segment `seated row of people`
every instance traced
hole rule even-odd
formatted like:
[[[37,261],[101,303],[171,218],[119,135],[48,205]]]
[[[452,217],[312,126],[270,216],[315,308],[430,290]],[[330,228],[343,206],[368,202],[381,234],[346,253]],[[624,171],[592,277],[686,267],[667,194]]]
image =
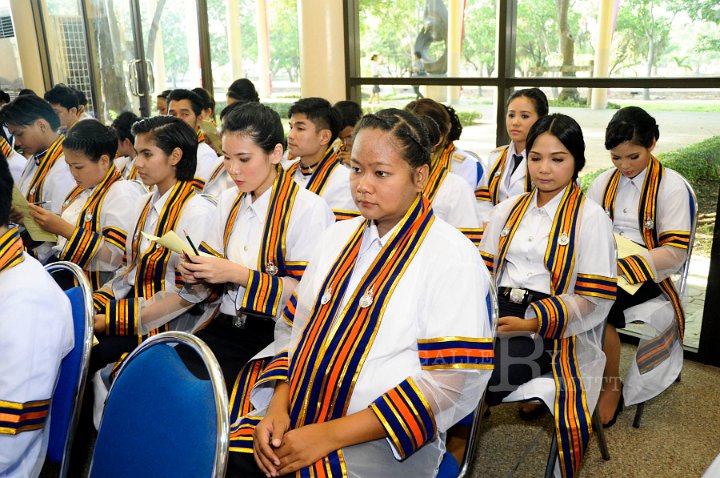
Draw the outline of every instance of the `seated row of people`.
[[[493,361],[492,333],[483,307],[469,313],[461,303],[483,304],[487,287],[478,258],[466,255],[462,237],[433,231],[445,220],[479,243],[483,223],[488,223],[480,250],[505,299],[497,332],[538,332],[546,342],[531,344],[549,351],[538,366],[564,384],[564,413],[587,415],[591,407],[584,395],[586,366],[602,361],[600,327],[615,296],[616,268],[631,282],[666,281],[660,288],[666,298],[673,285],[667,280],[687,244],[689,224],[665,223],[666,208],[657,198],[662,179],[672,178],[650,154],[654,146],[640,140],[635,109],[620,110],[617,120],[623,126],[608,148],[630,147],[630,152],[618,151],[617,161],[646,163],[627,170],[629,181],[651,167],[653,184],[642,183],[645,243],[652,252],[615,263],[611,223],[603,211],[613,209],[612,191],[622,179],[617,172],[600,208],[584,198],[575,182],[584,162],[584,144],[579,125],[564,115],[551,115],[527,127],[526,148],[525,172],[535,189],[493,207],[487,220],[478,218],[469,184],[481,177],[466,182],[452,173],[453,152],[448,111],[429,99],[408,104],[408,111],[392,110],[365,116],[355,128],[349,168],[338,160],[340,148],[331,147],[341,128],[338,114],[325,99],[311,98],[298,101],[290,111],[289,152],[296,158],[281,168],[284,139],[279,116],[259,103],[237,103],[223,115],[223,169],[236,187],[220,194],[217,205],[197,194],[198,124],[166,116],[140,120],[131,127],[136,155],[133,165],[144,185],[154,188],[148,195],[119,178],[107,128],[92,120],[71,127],[65,142],[65,157],[79,186],[67,192],[59,212],[31,206],[37,222],[66,241],[48,248],[48,256],[75,259],[90,273],[109,272],[95,266],[125,258],[110,280],[96,279],[96,329],[101,343],[93,351],[94,370],[114,361],[148,335],[166,329],[196,330],[215,350],[225,374],[235,416],[241,417],[262,402],[250,401],[252,385],[258,397],[278,396],[269,403],[283,425],[298,430],[300,445],[315,443],[317,429],[307,436],[300,430],[313,423],[327,422],[330,429],[357,423],[359,436],[342,438],[317,449],[328,451],[311,462],[290,461],[299,468],[307,466],[368,465],[381,452],[403,457],[422,449],[419,469],[434,470],[443,447],[437,436],[472,409],[489,374],[482,372],[471,380],[456,369],[487,370]],[[10,103],[0,114],[21,145],[40,154],[30,182],[43,181],[62,154],[63,141],[43,153],[43,144],[63,137],[46,133],[54,124],[42,115],[24,124]],[[283,463],[285,441],[275,442],[273,419],[254,433],[263,441],[254,445],[260,469],[270,473],[293,471]],[[562,413],[555,413],[566,456],[565,471],[575,474],[589,434],[585,420],[568,429]],[[177,255],[151,241],[146,235],[160,236],[171,230],[182,231],[212,257]],[[419,371],[385,380],[387,356],[419,357]],[[125,206],[136,200],[128,219],[103,220],[103,212],[119,189],[126,189]],[[488,401],[495,403],[503,397],[499,386],[517,387],[530,377],[512,373],[509,384],[500,358]],[[294,374],[307,385],[337,365],[337,384],[316,391],[293,382]],[[408,423],[391,421],[405,406],[415,411],[421,435],[401,436]],[[198,119],[188,94],[169,95],[171,112]],[[235,451],[244,451],[257,419],[248,419],[234,430]],[[454,220],[463,195],[441,202],[443,189],[454,187],[470,199],[467,215]],[[323,398],[331,410],[338,399],[348,403],[335,413],[323,406],[309,413],[305,394]],[[443,316],[464,316],[441,326],[423,322],[442,303]],[[502,337],[496,350],[529,350],[527,341]],[[509,113],[528,116],[527,95],[511,98]],[[368,381],[368,392],[359,387],[355,407],[347,408],[359,383],[342,381],[358,375]],[[344,356],[323,358],[333,341],[349,345]],[[498,181],[479,188],[479,196],[493,198],[500,187]],[[493,168],[492,178],[516,175],[502,172],[508,161]],[[333,190],[342,199],[340,186],[350,201],[334,207]],[[34,188],[21,184],[29,198],[45,200]],[[43,142],[21,141],[30,128]],[[364,216],[332,226],[332,208],[336,219]],[[202,310],[194,305],[210,298],[213,305]],[[391,448],[379,447],[382,436],[390,437]],[[462,284],[463,269],[476,276]],[[419,295],[412,291],[421,286],[433,291]],[[344,447],[373,439],[367,447]],[[614,414],[613,394],[604,392]],[[429,245],[438,241],[448,243],[437,250]],[[338,449],[351,453],[339,460]],[[257,365],[250,378],[247,364]],[[409,342],[397,341],[410,331]]]

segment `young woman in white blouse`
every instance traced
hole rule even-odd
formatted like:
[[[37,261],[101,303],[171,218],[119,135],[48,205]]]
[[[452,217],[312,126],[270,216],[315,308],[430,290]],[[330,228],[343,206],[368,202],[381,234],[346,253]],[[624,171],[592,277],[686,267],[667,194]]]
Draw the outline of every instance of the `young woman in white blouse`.
[[[679,271],[686,261],[691,229],[689,192],[682,178],[675,172],[663,166],[652,154],[659,137],[659,129],[655,119],[639,107],[625,107],[615,114],[606,128],[605,144],[615,167],[600,175],[588,189],[588,196],[602,206],[612,219],[614,233],[647,249],[629,256],[620,257],[617,263],[617,274],[631,284],[641,285],[633,295],[619,288],[617,301],[609,313],[607,330],[603,349],[607,357],[603,388],[598,405],[602,422],[606,427],[614,424],[623,403],[634,404],[653,398],[673,383],[681,371],[683,358],[682,343],[684,328],[684,313],[682,302],[671,276]],[[642,340],[622,387],[619,377],[620,342],[617,329],[636,321],[647,323],[651,338]]]
[[[62,206],[62,215],[57,215],[42,207],[31,205],[31,213],[40,226],[47,231],[58,235],[58,242],[52,249],[55,260],[66,260],[78,264],[86,273],[94,290],[101,287],[121,265],[129,228],[133,226],[134,212],[128,205],[133,204],[144,190],[136,183],[125,181],[112,162],[118,147],[118,139],[113,129],[105,126],[97,120],[90,119],[77,123],[68,133],[64,141],[65,160],[77,184],[69,193]]]
[[[485,302],[488,283],[476,248],[454,228],[435,216],[428,200],[422,194],[429,173],[430,143],[422,123],[409,112],[392,109],[364,116],[356,127],[351,157],[351,191],[363,217],[336,223],[320,237],[306,272],[286,308],[283,321],[293,327],[284,352],[285,367],[276,367],[273,380],[262,384],[271,391],[271,400],[252,400],[261,410],[247,417],[231,431],[231,450],[237,437],[239,453],[232,453],[230,476],[280,476],[297,471],[325,476],[393,476],[434,477],[444,452],[444,431],[474,409],[492,367],[492,340]]]
[[[548,114],[548,101],[546,95],[538,88],[516,90],[510,97],[506,107],[506,115],[505,126],[511,141],[507,146],[499,147],[490,152],[488,159],[488,171],[483,177],[479,186],[475,192],[479,217],[486,223],[494,206],[508,198],[529,191],[533,187],[527,171],[527,139],[529,131],[536,121]]]
[[[563,453],[559,464],[564,476],[574,476],[577,472],[590,435],[590,416],[600,387],[591,388],[593,378],[601,374],[604,357],[601,350],[603,321],[616,295],[614,248],[610,221],[598,205],[586,199],[575,181],[585,162],[583,132],[572,118],[557,113],[537,120],[528,134],[527,144],[529,173],[535,187],[532,191],[506,200],[495,208],[485,231],[480,249],[487,266],[494,274],[499,289],[500,311],[495,348],[496,367],[490,380],[486,400],[491,407],[532,379],[551,373],[557,386],[545,396],[538,390],[526,386],[523,400],[541,399],[554,409],[558,442]]]

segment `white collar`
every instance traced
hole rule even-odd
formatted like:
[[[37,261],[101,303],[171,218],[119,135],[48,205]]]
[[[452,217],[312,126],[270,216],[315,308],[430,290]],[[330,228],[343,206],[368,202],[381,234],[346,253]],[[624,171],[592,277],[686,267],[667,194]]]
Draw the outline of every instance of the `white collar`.
[[[271,186],[259,197],[253,201],[251,193],[246,193],[242,200],[240,207],[242,211],[249,209],[253,211],[255,215],[263,220],[266,218],[269,206],[271,193],[274,186]]]
[[[643,171],[633,178],[629,178],[621,174],[619,183],[619,187],[622,187],[626,185],[631,183],[641,190],[647,171],[647,166]]]
[[[152,197],[151,202],[152,200],[153,208],[159,215],[168,199],[170,194],[178,183],[174,183],[162,196],[159,195],[159,191],[157,187],[155,187]]]
[[[549,217],[554,218],[559,206],[561,200],[566,191],[568,186],[567,186],[559,192],[549,201],[542,207],[538,207],[537,202],[537,197],[538,191],[533,192],[534,196],[531,202],[530,209],[533,210],[543,210]]]

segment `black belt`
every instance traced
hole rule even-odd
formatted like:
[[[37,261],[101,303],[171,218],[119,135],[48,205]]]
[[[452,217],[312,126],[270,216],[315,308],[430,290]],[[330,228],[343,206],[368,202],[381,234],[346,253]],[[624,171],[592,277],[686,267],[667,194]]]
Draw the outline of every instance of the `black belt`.
[[[228,314],[220,313],[216,318],[221,321],[227,323],[235,328],[256,328],[272,326],[274,327],[275,322],[272,317],[265,315],[253,313],[249,313],[244,311],[239,311],[237,315],[233,316]]]
[[[535,291],[520,288],[500,287],[498,289],[499,296],[506,299],[515,304],[526,306],[533,302],[549,297],[551,295]]]

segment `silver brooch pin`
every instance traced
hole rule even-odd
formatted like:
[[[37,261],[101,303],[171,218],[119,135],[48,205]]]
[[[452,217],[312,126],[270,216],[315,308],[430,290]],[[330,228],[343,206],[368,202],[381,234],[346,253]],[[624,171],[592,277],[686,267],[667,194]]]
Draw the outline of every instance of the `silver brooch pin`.
[[[93,217],[92,213],[91,212],[87,212],[84,217],[84,222],[91,222]]]
[[[645,229],[653,229],[654,227],[654,222],[651,218],[647,218],[644,224]]]
[[[332,296],[332,290],[333,284],[331,283],[327,288],[323,294],[321,298],[321,305],[325,305],[326,304],[331,300]]]
[[[65,208],[69,205],[70,201],[69,200],[65,200],[63,204],[63,208]]]
[[[609,209],[607,208],[605,208],[605,212],[608,217],[611,217],[611,213]]]
[[[269,261],[268,263],[267,261],[265,268],[267,273],[274,276],[278,273],[278,268],[273,262]]]
[[[501,176],[502,172],[500,171],[496,171],[494,174],[494,176],[498,177]]]
[[[372,305],[374,299],[373,292],[373,287],[371,286],[364,294],[361,298],[359,302],[360,307],[362,308],[366,308]]]
[[[36,191],[36,187],[34,187],[30,189],[29,193],[30,195],[34,195]]]
[[[506,227],[507,228],[502,229],[500,236],[503,237],[508,236],[510,229]]]
[[[569,242],[569,238],[567,234],[568,233],[563,232],[559,238],[558,241],[559,245],[564,246],[566,246]]]

